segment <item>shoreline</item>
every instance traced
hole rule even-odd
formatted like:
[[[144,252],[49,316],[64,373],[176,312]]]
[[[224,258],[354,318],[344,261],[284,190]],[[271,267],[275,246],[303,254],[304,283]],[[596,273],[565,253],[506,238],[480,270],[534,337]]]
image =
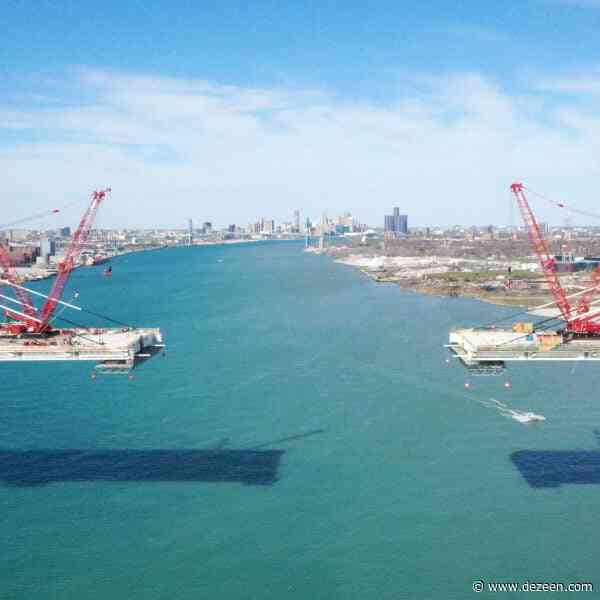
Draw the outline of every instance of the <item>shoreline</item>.
[[[402,290],[431,296],[453,298],[467,298],[474,299],[498,306],[503,306],[519,308],[531,308],[550,301],[550,296],[534,296],[520,297],[487,292],[477,289],[468,289],[460,286],[454,287],[435,287],[426,285],[419,283],[411,283],[392,278],[381,277],[359,267],[352,267],[356,268],[375,282],[383,284],[385,283],[397,285]],[[353,266],[340,261],[335,261],[348,266]]]
[[[507,285],[508,277],[498,273],[507,269],[503,263],[491,261],[488,265],[488,273],[475,272],[468,270],[481,265],[481,261],[476,259],[458,259],[447,257],[389,257],[381,255],[366,256],[358,254],[350,254],[342,257],[335,251],[310,248],[305,251],[329,256],[337,263],[357,269],[377,283],[388,283],[398,285],[402,290],[432,296],[454,298],[461,297],[474,299],[494,305],[526,309],[534,307],[551,301],[550,294],[536,286],[541,278],[539,273],[520,274],[515,280],[515,288]]]
[[[88,265],[80,264],[74,267],[74,270],[82,268],[91,268],[105,264],[116,258],[136,253],[157,251],[185,247],[221,246],[228,245],[237,245],[250,244],[265,241],[257,239],[235,239],[233,240],[210,241],[195,243],[190,246],[186,245],[167,244],[158,246],[134,248],[111,255],[107,257],[107,261],[96,265]],[[37,282],[51,279],[56,276],[56,271],[38,270],[34,267],[16,267],[15,270],[23,283]],[[27,273],[22,271],[33,271],[33,273]]]

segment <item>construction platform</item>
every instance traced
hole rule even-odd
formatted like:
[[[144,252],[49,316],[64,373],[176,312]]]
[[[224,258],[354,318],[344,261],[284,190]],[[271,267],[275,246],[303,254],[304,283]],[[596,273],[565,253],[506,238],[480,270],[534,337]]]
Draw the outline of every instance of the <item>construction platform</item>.
[[[150,357],[164,348],[161,332],[158,328],[139,329],[129,328],[121,329],[65,329],[55,330],[51,336],[15,336],[0,334],[0,362],[9,361],[89,361],[98,363],[96,368],[107,371],[130,371],[140,362]]]
[[[520,331],[485,328],[472,328],[470,329],[458,329],[451,332],[449,342],[446,346],[467,368],[487,374],[504,368],[506,361],[600,361],[600,337],[583,337],[565,336],[562,332],[550,331],[524,333]]]

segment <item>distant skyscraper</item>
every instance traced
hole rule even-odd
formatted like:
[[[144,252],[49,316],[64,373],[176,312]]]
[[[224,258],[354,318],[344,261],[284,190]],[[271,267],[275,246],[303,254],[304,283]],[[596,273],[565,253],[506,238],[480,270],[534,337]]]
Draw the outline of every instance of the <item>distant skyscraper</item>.
[[[397,237],[400,235],[406,235],[408,232],[407,215],[401,215],[398,207],[393,207],[393,214],[384,216],[384,234],[391,237]]]
[[[188,244],[191,245],[193,244],[194,234],[193,227],[193,223],[192,219],[189,219],[188,226]]]
[[[267,219],[263,218],[262,220],[261,218],[261,233],[270,234],[274,233],[275,231],[275,221],[271,219]]]
[[[300,211],[295,209],[294,214],[294,232],[299,233],[300,231]]]
[[[208,234],[212,233],[212,223],[210,222],[204,222],[202,227],[202,231],[204,234]]]
[[[56,246],[55,241],[49,238],[43,238],[40,242],[40,254],[43,259],[47,261],[49,256],[54,256],[56,251]]]
[[[71,233],[71,228],[69,227],[65,227],[60,229],[60,233],[61,237],[70,237]]]

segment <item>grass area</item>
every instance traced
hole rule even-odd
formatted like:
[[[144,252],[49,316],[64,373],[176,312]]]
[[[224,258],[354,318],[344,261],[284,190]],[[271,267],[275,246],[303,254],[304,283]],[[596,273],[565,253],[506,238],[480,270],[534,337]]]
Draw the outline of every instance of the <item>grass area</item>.
[[[499,276],[503,276],[508,279],[509,278],[513,280],[522,279],[536,279],[542,276],[541,274],[528,271],[518,270],[514,270],[509,275],[506,270],[496,271],[475,271],[471,272],[459,271],[451,271],[444,273],[430,275],[428,279],[435,279],[449,282],[471,282],[476,283],[495,279]]]

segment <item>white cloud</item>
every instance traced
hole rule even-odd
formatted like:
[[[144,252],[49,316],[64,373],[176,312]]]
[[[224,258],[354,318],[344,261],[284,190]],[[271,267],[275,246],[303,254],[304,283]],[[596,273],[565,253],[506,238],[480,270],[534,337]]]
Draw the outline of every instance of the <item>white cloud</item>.
[[[115,191],[101,222],[107,224],[184,226],[188,217],[243,224],[262,215],[288,220],[296,207],[313,216],[349,209],[368,223],[381,224],[383,214],[396,204],[408,213],[412,224],[507,222],[509,183],[520,178],[551,196],[567,197],[582,209],[591,209],[598,196],[600,117],[568,102],[547,108],[534,93],[515,96],[478,74],[459,74],[437,79],[421,79],[419,93],[407,92],[385,105],[343,98],[318,90],[286,89],[256,89],[201,81],[79,69],[62,91],[77,89],[84,101],[0,108],[0,169],[9,176],[3,185],[6,220],[77,197],[96,187],[111,185]],[[540,209],[545,221],[558,219]]]
[[[600,0],[545,0],[549,3],[557,5],[561,5],[569,7],[578,8],[590,8],[594,9],[596,8],[600,8]]]
[[[568,94],[580,96],[592,95],[596,95],[600,94],[600,70],[597,67],[593,68],[589,68],[584,71],[567,76],[559,77],[543,78],[537,81],[536,85],[540,90],[560,94]]]

